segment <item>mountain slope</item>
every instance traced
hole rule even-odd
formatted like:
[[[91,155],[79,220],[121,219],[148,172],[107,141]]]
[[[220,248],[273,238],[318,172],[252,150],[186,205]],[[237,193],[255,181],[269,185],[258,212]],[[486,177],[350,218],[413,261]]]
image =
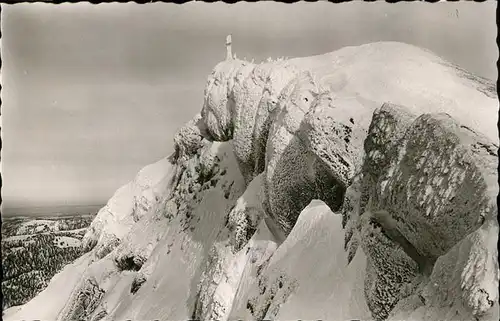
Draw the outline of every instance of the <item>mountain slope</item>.
[[[222,320],[233,319],[391,319],[406,318],[451,320],[455,318],[499,319],[493,303],[497,298],[488,284],[498,285],[497,251],[490,246],[497,238],[496,208],[497,166],[498,133],[496,127],[498,103],[490,83],[469,74],[425,50],[399,43],[376,43],[346,48],[325,55],[268,62],[257,65],[231,58],[217,65],[208,80],[203,108],[175,137],[175,154],[141,171],[134,181],[120,189],[97,216],[83,240],[87,254],[77,267],[68,266],[40,296],[19,309],[7,311],[9,319],[39,318],[38,313],[61,320],[186,319]],[[74,274],[62,300],[40,307],[37,302],[58,291],[58,281],[63,273]],[[432,284],[453,267],[457,273],[441,278],[443,286],[454,290],[446,295],[432,289]],[[466,201],[452,195],[472,195],[467,188],[473,182],[477,192]],[[450,216],[449,207],[461,205]],[[445,198],[451,205],[442,204]]]

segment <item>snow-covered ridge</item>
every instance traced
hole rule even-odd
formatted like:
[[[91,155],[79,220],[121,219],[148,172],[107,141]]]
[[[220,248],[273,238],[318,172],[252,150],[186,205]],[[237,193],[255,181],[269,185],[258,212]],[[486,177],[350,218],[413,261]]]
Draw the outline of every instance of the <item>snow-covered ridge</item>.
[[[498,231],[496,202],[498,133],[496,127],[498,103],[488,84],[427,51],[409,45],[390,42],[348,47],[323,55],[255,64],[230,57],[216,66],[208,79],[202,111],[174,136],[175,154],[143,169],[132,182],[119,189],[98,214],[84,238],[83,245],[90,252],[55,276],[48,288],[28,304],[8,314],[8,320],[42,318],[54,320],[195,319],[211,320],[250,319],[399,320],[489,320],[498,319],[498,266],[496,244]],[[56,291],[66,294],[67,300],[41,302]],[[61,289],[61,278],[73,278],[68,287]]]
[[[117,190],[113,196],[104,207],[100,210],[83,239],[83,245],[85,249],[89,250],[97,247],[98,256],[102,257],[113,250],[116,245],[124,238],[135,223],[149,211],[164,195],[170,179],[169,175],[172,166],[168,159],[164,158],[153,164],[147,166],[138,173],[134,180],[128,183]]]

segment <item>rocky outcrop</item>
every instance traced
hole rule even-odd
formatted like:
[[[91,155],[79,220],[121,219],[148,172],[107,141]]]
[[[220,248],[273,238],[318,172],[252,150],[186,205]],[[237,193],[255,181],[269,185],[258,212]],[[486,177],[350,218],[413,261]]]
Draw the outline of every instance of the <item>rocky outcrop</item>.
[[[444,88],[434,97],[428,93],[418,98],[408,93],[409,88],[391,83],[392,79],[384,79],[387,69],[374,76],[386,85],[377,96],[349,90],[349,82],[338,69],[348,69],[349,63],[326,65],[298,59],[284,62],[269,62],[255,66],[242,85],[231,87],[231,79],[236,73],[230,67],[233,61],[227,61],[217,66],[213,73],[227,80],[228,88],[215,91],[225,95],[209,95],[211,106],[227,106],[219,109],[219,117],[224,119],[214,131],[225,132],[232,130],[236,156],[247,183],[263,170],[264,176],[263,208],[267,224],[277,239],[284,240],[293,228],[302,209],[313,199],[321,199],[335,211],[343,205],[346,188],[353,183],[349,198],[344,206],[344,223],[349,224],[346,234],[346,241],[349,245],[349,260],[354,257],[357,245],[361,243],[369,257],[365,290],[369,305],[376,319],[384,319],[400,299],[400,286],[411,283],[420,273],[427,273],[438,256],[443,254],[459,240],[454,239],[444,242],[437,226],[433,232],[413,213],[406,208],[395,216],[372,213],[358,219],[359,214],[372,208],[389,210],[378,205],[377,193],[373,191],[382,175],[386,180],[394,174],[380,169],[391,165],[394,153],[404,153],[404,149],[393,149],[407,145],[398,137],[422,109],[433,112],[445,111],[470,124],[470,115],[465,116],[461,100],[444,106],[437,96],[451,98],[450,88]],[[432,183],[424,176],[437,169],[436,163],[416,174],[418,185],[402,185],[413,178],[403,176],[400,187],[393,187],[394,180],[382,183],[396,190],[387,197],[400,198],[424,187],[428,195]],[[455,236],[469,233],[479,226],[469,220],[462,225],[459,220],[452,222],[445,219],[434,219],[434,224],[453,224],[462,226],[450,233]],[[263,124],[267,137],[263,169],[255,165],[263,163],[254,156],[262,149],[263,139],[249,135],[251,128],[258,129]],[[263,89],[266,76],[270,84],[274,70],[281,69],[282,73],[276,89],[282,88],[280,95],[271,95]],[[373,111],[385,102],[376,105],[376,100],[384,97],[387,90],[409,109],[386,103],[381,113],[377,112],[371,122]],[[443,203],[442,192],[429,199],[414,210],[436,211],[438,199]],[[422,128],[415,125],[413,133],[406,134],[428,141],[432,135],[422,137]],[[449,150],[456,150],[457,143],[451,145],[444,139],[435,141],[433,146],[450,145]],[[380,44],[366,51],[376,56],[386,44]],[[446,155],[424,155],[420,158],[432,157],[443,162]],[[208,127],[217,125],[210,117],[202,118]],[[405,155],[409,164],[401,166],[414,166],[413,155]],[[434,253],[421,249],[428,236],[432,237],[426,247]],[[227,303],[218,302],[218,310],[228,310]],[[351,242],[354,224],[359,233]],[[353,210],[358,211],[355,219],[349,223]],[[213,267],[219,266],[217,254],[213,261]],[[410,233],[416,224],[422,224],[416,232]],[[421,146],[420,151],[433,149],[429,146]],[[419,82],[414,76],[404,74],[413,81]],[[432,124],[425,123],[419,126],[433,128]],[[390,226],[392,233],[381,233]],[[393,253],[388,259],[385,255],[386,251]],[[399,60],[386,63],[398,65]],[[234,101],[227,100],[225,96],[234,97]],[[421,238],[420,243],[415,239],[417,234]],[[402,52],[411,48],[397,48]],[[234,89],[235,95],[226,94]],[[433,188],[444,189],[442,185]],[[434,92],[438,88],[428,88]],[[409,225],[402,224],[406,219]],[[454,166],[453,162],[446,166]]]
[[[347,223],[346,239],[352,256],[359,244],[368,257],[367,276],[365,287],[367,301],[376,319],[385,320],[400,299],[409,293],[400,290],[407,284],[418,282],[417,278],[436,274],[457,250],[467,245],[457,246],[466,237],[471,239],[464,244],[474,247],[484,248],[484,243],[473,244],[474,236],[482,225],[496,226],[496,197],[498,193],[497,174],[498,159],[496,153],[498,147],[479,134],[461,125],[446,114],[427,114],[416,117],[400,107],[387,104],[375,112],[365,144],[365,156],[361,178],[356,185],[351,186],[349,192],[350,200],[345,203],[343,214]],[[480,296],[477,282],[474,297],[459,290],[455,295],[462,292],[473,316],[477,316],[492,306],[487,299],[488,295]],[[485,249],[478,250],[486,261],[495,262],[496,252]],[[491,265],[488,270],[493,283],[498,283],[498,267]],[[477,266],[478,271],[470,272],[475,268],[468,266],[469,274],[483,273],[485,266]],[[493,226],[488,232],[493,233]]]
[[[469,115],[469,103],[476,105],[479,100],[491,106],[490,96],[478,91],[475,84],[465,84],[463,79],[449,79],[450,66],[441,59],[411,46],[393,43],[376,43],[357,47],[349,47],[327,55],[270,62],[255,65],[244,61],[230,59],[218,64],[209,78],[205,92],[205,101],[202,112],[202,119],[209,131],[216,140],[232,139],[240,168],[247,184],[261,172],[265,172],[266,192],[270,203],[265,205],[267,214],[277,221],[280,233],[285,235],[289,232],[301,210],[314,198],[320,198],[335,210],[341,202],[346,187],[351,184],[355,173],[359,172],[363,154],[363,142],[367,133],[373,111],[387,101],[391,101],[402,104],[416,114],[423,112],[446,112],[458,118],[463,124],[476,124],[484,122],[486,118],[480,118],[485,111],[483,106],[477,115]],[[422,68],[430,74],[443,78],[451,86],[445,86],[441,83],[429,85],[430,78],[426,76]],[[363,58],[371,62],[363,78],[354,71],[363,66]],[[380,89],[377,93],[358,86],[369,79],[374,82],[368,87]],[[316,183],[318,175],[326,186],[316,191]],[[314,169],[308,167],[312,160],[316,165]],[[423,89],[427,90],[421,95],[414,95]],[[466,77],[467,81],[474,82],[474,78]],[[356,77],[347,78],[352,71]],[[273,182],[279,182],[280,186],[275,188]],[[464,98],[463,92],[468,92],[468,98]],[[461,92],[461,97],[457,98],[456,92]],[[287,198],[279,195],[294,195]]]
[[[209,137],[207,130],[203,121],[202,122],[201,114],[197,114],[196,116],[185,125],[178,130],[174,136],[174,145],[175,151],[172,157],[172,161],[178,164],[182,164],[195,154],[203,145],[203,137]]]

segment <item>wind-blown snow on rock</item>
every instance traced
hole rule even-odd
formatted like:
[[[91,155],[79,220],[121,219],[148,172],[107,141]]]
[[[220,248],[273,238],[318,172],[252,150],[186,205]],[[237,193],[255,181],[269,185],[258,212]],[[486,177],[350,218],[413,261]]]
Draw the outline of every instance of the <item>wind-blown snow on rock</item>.
[[[44,306],[39,302],[61,290],[60,277],[55,276],[45,291],[21,308],[8,311],[8,319],[48,317],[56,320],[193,319],[213,320],[244,319],[344,319],[485,320],[498,319],[497,305],[498,267],[496,244],[498,230],[496,205],[498,132],[496,127],[498,103],[493,85],[418,47],[390,42],[348,47],[323,55],[255,64],[232,58],[218,64],[208,78],[202,110],[174,136],[175,154],[143,169],[132,182],[119,189],[98,214],[82,241],[88,252],[76,266],[69,265],[60,273],[73,278],[64,290],[64,297]]]

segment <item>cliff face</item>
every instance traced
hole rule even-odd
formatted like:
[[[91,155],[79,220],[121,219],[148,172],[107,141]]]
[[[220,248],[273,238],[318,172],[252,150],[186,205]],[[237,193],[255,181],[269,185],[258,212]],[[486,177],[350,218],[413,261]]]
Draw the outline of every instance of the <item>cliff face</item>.
[[[231,58],[218,64],[208,79],[202,111],[175,135],[175,154],[141,170],[135,180],[120,189],[99,213],[83,240],[88,253],[54,277],[49,287],[27,305],[7,310],[6,319],[41,318],[64,320],[181,319],[225,320],[230,319],[384,319],[498,320],[497,198],[497,97],[492,85],[419,48],[399,43],[376,43],[355,47],[349,47],[324,55],[255,64]],[[65,295],[60,300],[44,301],[56,293]]]

